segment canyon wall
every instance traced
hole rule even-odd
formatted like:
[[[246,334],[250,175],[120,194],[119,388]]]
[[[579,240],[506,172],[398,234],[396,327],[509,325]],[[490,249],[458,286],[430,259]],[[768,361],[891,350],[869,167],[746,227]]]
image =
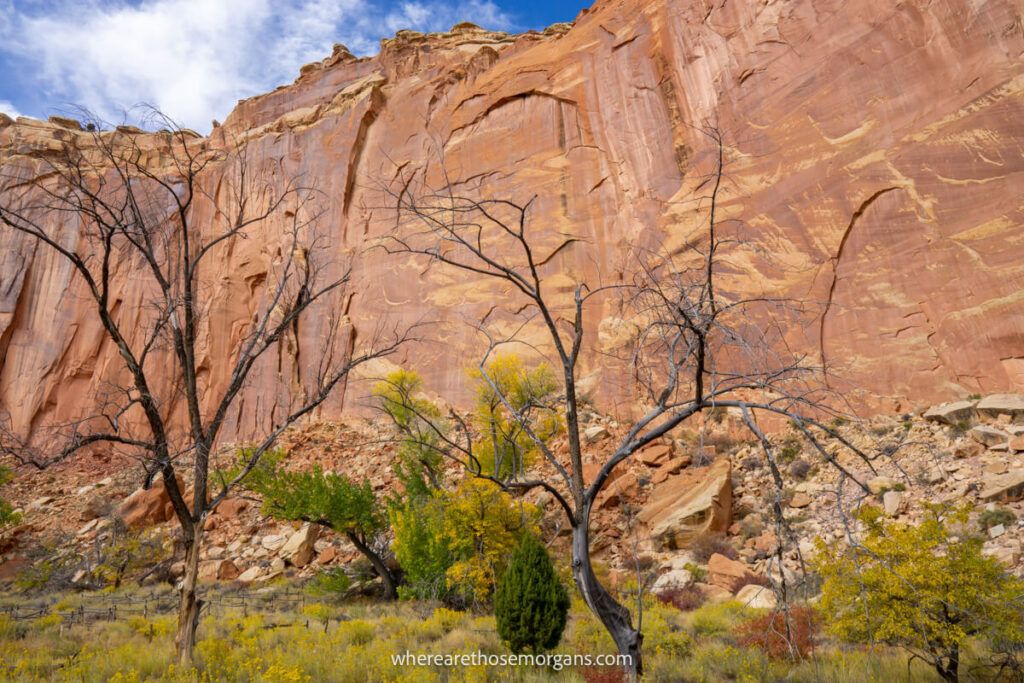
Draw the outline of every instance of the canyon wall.
[[[513,37],[461,24],[445,34],[398,33],[372,58],[356,59],[340,46],[323,62],[306,66],[296,83],[244,101],[200,144],[212,148],[244,146],[248,157],[283,181],[297,175],[315,180],[325,199],[322,226],[339,261],[352,262],[353,282],[331,302],[345,318],[308,323],[275,361],[260,365],[233,416],[228,436],[243,438],[275,418],[307,378],[296,355],[323,343],[327,325],[339,325],[357,349],[379,325],[431,321],[424,339],[391,360],[421,370],[430,389],[457,402],[468,398],[468,367],[479,356],[484,340],[468,323],[486,316],[507,329],[519,304],[511,292],[370,247],[394,225],[378,188],[418,168],[486,196],[533,201],[529,226],[541,253],[556,252],[544,268],[550,292],[564,300],[578,282],[610,284],[628,276],[630,246],[647,243],[678,251],[704,229],[708,205],[693,201],[717,151],[698,128],[714,124],[725,137],[726,176],[720,207],[741,238],[725,259],[725,274],[735,292],[798,298],[817,313],[786,333],[791,345],[826,361],[859,407],[900,410],[973,392],[1024,391],[1024,28],[1017,0],[819,0],[728,2],[713,0],[601,0],[570,24]],[[21,434],[88,413],[121,370],[116,351],[103,338],[80,284],[53,251],[4,231],[0,256],[0,405]],[[282,226],[269,225],[265,233],[223,252],[208,285],[211,303],[202,331],[204,380],[214,389],[227,382],[226,359],[259,300]],[[86,135],[65,122],[0,121],[0,163],[21,173],[65,142]],[[138,271],[129,262],[118,264],[119,316],[129,320],[146,305]],[[589,353],[581,371],[607,406],[629,404],[629,388],[601,381],[602,356]],[[603,344],[616,318],[611,299],[588,311],[586,334]],[[366,390],[352,385],[324,408],[326,414],[359,409]],[[215,198],[223,170],[211,167],[203,181]],[[193,220],[213,219],[213,200],[196,203]],[[65,217],[52,222],[73,245],[77,227]],[[159,165],[160,144],[148,143]]]

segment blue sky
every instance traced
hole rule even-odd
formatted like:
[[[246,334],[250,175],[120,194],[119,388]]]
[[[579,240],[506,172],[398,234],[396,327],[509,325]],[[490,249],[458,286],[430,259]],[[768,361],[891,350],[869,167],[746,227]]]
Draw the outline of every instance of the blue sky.
[[[404,28],[426,31],[446,30],[456,22],[469,21],[491,29],[517,32],[573,19],[589,0],[233,0],[0,0],[0,112],[43,118],[82,105],[111,121],[120,121],[124,110],[143,102],[156,106],[184,125],[206,132],[213,118],[223,120],[238,99],[264,92],[295,79],[300,66],[328,55],[336,41],[345,44],[357,55],[375,54],[380,39]]]

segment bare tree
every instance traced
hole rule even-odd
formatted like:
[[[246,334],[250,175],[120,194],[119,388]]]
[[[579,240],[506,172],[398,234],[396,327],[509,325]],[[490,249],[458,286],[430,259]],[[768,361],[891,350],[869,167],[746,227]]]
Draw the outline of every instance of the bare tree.
[[[82,285],[107,339],[115,346],[125,372],[125,382],[114,381],[95,398],[99,412],[53,430],[50,442],[6,440],[5,451],[41,469],[96,444],[116,445],[140,458],[150,475],[160,474],[184,538],[185,560],[175,642],[179,663],[191,666],[201,604],[197,596],[198,567],[205,520],[269,450],[282,431],[319,407],[355,366],[393,352],[408,336],[379,326],[359,354],[352,347],[334,313],[350,276],[346,266],[331,262],[318,227],[323,214],[316,189],[295,177],[283,181],[280,160],[263,160],[257,169],[243,147],[218,150],[155,110],[149,120],[164,130],[147,136],[123,127],[110,132],[97,120],[86,131],[68,136],[57,152],[36,161],[10,166],[0,186],[0,222],[8,232],[24,235],[52,249],[69,264]],[[298,344],[300,325],[311,313],[323,315],[322,344],[295,359],[288,403],[271,417],[245,455],[243,466],[232,479],[210,484],[211,457],[253,371],[269,352]],[[200,326],[211,305],[211,283],[221,266],[216,260],[256,233],[269,241],[266,271],[254,279],[253,292],[263,293],[223,368],[201,366]],[[133,274],[132,286],[144,288],[145,310],[125,312],[114,273],[127,270]],[[180,474],[191,472],[191,501]],[[210,374],[226,378],[221,389],[216,388]],[[199,201],[208,202],[208,212],[196,211]]]
[[[519,491],[542,487],[562,509],[572,529],[572,575],[582,598],[609,632],[622,655],[628,655],[633,678],[642,673],[642,633],[633,624],[631,613],[598,580],[591,565],[590,518],[596,501],[617,467],[643,448],[707,409],[733,407],[763,446],[778,488],[773,507],[783,540],[782,482],[771,443],[757,423],[760,415],[774,415],[791,422],[827,461],[842,469],[823,442],[834,439],[870,464],[870,458],[821,421],[830,412],[825,391],[815,381],[821,371],[808,358],[788,351],[781,322],[793,314],[787,301],[745,297],[719,284],[728,262],[722,249],[737,242],[726,235],[718,205],[724,180],[725,146],[716,127],[694,129],[711,142],[710,173],[701,180],[693,205],[704,226],[678,255],[655,249],[635,249],[636,272],[627,280],[603,287],[577,283],[571,305],[560,305],[544,279],[553,256],[575,239],[569,238],[541,253],[539,237],[529,231],[532,199],[523,203],[503,198],[487,198],[447,180],[437,189],[426,182],[426,173],[403,170],[385,190],[388,206],[396,215],[396,226],[381,245],[389,253],[418,255],[433,263],[506,284],[518,299],[522,324],[513,334],[490,335],[483,320],[476,324],[491,340],[479,368],[505,406],[536,445],[554,476],[526,476],[503,483],[482,471],[473,451],[468,426],[452,413],[459,430],[435,430],[430,441],[474,474]],[[591,481],[584,481],[577,370],[586,343],[584,319],[589,303],[616,294],[637,331],[628,360],[647,412],[635,421]],[[523,342],[517,333],[534,322],[544,327],[561,373],[562,395],[558,404],[528,405],[517,410],[486,373],[487,358],[502,345]],[[567,430],[568,455],[560,458],[531,427],[531,414],[538,410],[560,410]]]

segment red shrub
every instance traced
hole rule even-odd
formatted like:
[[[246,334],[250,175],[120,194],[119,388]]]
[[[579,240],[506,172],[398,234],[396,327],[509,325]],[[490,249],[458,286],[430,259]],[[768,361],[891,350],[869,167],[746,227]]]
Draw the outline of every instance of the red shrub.
[[[661,591],[655,594],[658,599],[664,604],[671,605],[682,611],[691,611],[703,605],[706,600],[704,593],[697,587],[692,585],[684,588],[672,588]]]
[[[742,646],[759,648],[772,658],[805,658],[813,651],[819,631],[819,624],[813,610],[807,607],[797,607],[789,609],[789,628],[787,633],[785,612],[780,611],[754,618],[740,625],[737,630],[738,641]]]
[[[730,559],[735,560],[739,560],[739,554],[735,548],[723,534],[712,534],[700,536],[691,543],[689,550],[699,564],[706,564],[712,554],[720,554]]]
[[[576,670],[586,683],[626,683],[627,679],[623,669],[616,667],[603,667],[591,666],[589,667],[581,667]]]

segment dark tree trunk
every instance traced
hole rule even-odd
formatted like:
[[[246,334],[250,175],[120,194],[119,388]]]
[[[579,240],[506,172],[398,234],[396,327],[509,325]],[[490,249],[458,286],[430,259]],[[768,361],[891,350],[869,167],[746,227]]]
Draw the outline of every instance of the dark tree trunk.
[[[949,683],[959,683],[959,646],[952,646],[945,658],[938,658],[935,663],[936,670],[943,680]]]
[[[370,562],[375,571],[382,580],[384,591],[384,597],[389,600],[394,600],[398,598],[397,593],[396,580],[384,561],[370,546],[355,534],[347,533],[346,535],[353,544]]]
[[[629,656],[629,662],[625,667],[631,681],[637,681],[642,674],[642,661],[641,656],[642,634],[633,627],[630,613],[624,606],[617,602],[600,583],[595,575],[590,561],[589,540],[589,504],[585,504],[572,531],[572,573],[578,589],[585,602],[593,613],[597,616],[612,637],[620,654]]]
[[[192,668],[194,660],[194,649],[202,602],[197,599],[198,572],[199,558],[202,540],[202,524],[198,523],[193,526],[192,538],[186,537],[185,546],[186,550],[185,565],[180,592],[177,629],[175,641],[176,653],[178,664],[186,669]]]

